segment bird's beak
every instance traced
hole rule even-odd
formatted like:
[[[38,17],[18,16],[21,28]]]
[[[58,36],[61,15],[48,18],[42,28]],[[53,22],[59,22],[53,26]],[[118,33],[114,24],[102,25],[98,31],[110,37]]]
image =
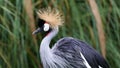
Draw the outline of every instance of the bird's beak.
[[[37,28],[32,34],[36,34],[42,31],[42,29],[41,28]]]

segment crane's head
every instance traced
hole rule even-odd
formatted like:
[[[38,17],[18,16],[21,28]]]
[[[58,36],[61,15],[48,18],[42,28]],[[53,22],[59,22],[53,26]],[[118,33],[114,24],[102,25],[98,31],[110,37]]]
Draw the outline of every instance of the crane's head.
[[[38,24],[39,28],[32,33],[35,34],[42,31],[47,32],[53,30],[51,29],[55,29],[62,25],[64,22],[64,18],[62,14],[63,13],[61,13],[56,9],[52,9],[49,7],[47,8],[41,9],[37,12],[38,18],[39,16],[39,20]]]

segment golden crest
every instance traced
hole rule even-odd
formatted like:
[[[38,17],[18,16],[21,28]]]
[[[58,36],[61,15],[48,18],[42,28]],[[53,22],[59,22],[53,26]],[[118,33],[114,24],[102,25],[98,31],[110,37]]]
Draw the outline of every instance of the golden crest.
[[[51,27],[54,28],[59,26],[63,24],[64,22],[64,18],[62,14],[63,13],[61,13],[56,9],[55,8],[53,9],[49,7],[48,8],[44,8],[39,10],[37,13],[41,20],[42,18],[46,23],[50,24]]]

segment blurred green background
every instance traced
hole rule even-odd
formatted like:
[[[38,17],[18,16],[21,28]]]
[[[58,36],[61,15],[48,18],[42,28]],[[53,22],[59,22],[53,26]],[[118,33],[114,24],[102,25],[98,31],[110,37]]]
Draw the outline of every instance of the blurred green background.
[[[111,68],[120,68],[120,0],[0,0],[0,68],[42,68],[42,65],[40,61],[39,52],[39,45],[42,39],[42,35],[40,34],[36,35],[32,35],[32,31],[37,27],[37,18],[36,11],[40,9],[41,8],[46,7],[48,6],[57,8],[61,11],[62,11],[65,16],[65,21],[64,26],[60,28],[60,32],[59,33],[52,41],[52,45],[59,39],[63,37],[70,36],[85,41],[95,48],[98,51],[104,56],[110,65]]]

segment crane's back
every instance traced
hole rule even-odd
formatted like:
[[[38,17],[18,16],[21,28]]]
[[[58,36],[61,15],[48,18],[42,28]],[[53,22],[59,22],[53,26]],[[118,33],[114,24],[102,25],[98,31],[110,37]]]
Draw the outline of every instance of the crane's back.
[[[85,65],[85,61],[86,59],[87,61],[87,62],[90,66],[92,68],[98,68],[100,67],[105,68],[109,68],[108,64],[107,63],[103,57],[95,50],[89,45],[86,43],[77,39],[75,39],[71,37],[66,37],[61,39],[53,46],[52,50],[54,54],[59,56],[68,62],[69,62],[70,65],[74,68],[87,68],[86,63]],[[85,58],[85,60],[83,59],[82,54]]]

